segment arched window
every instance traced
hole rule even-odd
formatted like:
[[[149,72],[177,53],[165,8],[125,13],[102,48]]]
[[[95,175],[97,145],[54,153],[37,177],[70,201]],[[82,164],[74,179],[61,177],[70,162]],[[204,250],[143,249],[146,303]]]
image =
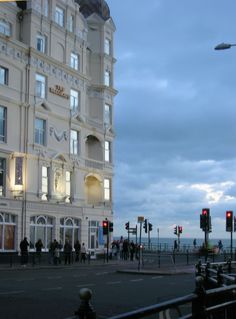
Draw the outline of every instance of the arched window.
[[[15,243],[16,225],[16,216],[8,213],[0,212],[0,251],[4,251],[15,250]]]
[[[41,216],[32,216],[30,220],[30,248],[33,249],[35,248],[35,244],[40,238],[42,241],[44,250],[48,250],[53,239],[52,237],[54,224],[53,221],[54,221],[52,217],[39,215]]]
[[[60,241],[64,246],[64,244],[67,239],[71,244],[73,248],[74,246],[74,245],[77,240],[81,241],[81,229],[80,231],[81,220],[76,218],[66,217],[68,218],[61,218],[60,221]]]

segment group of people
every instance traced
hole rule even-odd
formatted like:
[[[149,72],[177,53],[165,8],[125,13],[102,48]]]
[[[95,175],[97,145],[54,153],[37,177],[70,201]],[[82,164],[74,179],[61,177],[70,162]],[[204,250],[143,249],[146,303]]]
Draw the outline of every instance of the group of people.
[[[137,256],[138,249],[138,245],[136,245],[133,241],[129,242],[128,239],[123,239],[123,237],[121,237],[120,240],[113,240],[112,244],[111,245],[111,252],[112,256],[125,260],[131,259],[129,260],[133,261],[135,257],[136,256]]]
[[[56,265],[61,264],[61,257],[64,256],[64,265],[71,264],[72,260],[72,256],[73,248],[68,238],[63,245],[55,239],[50,243],[49,250],[49,263]],[[79,240],[77,240],[74,245],[75,259],[76,262],[82,261],[81,262],[85,263],[86,259],[87,251],[84,243],[80,244]],[[26,266],[28,262],[28,252],[30,245],[27,238],[26,236],[20,243],[21,265]],[[42,251],[44,247],[41,239],[37,239],[39,240],[35,244],[36,258],[35,262],[41,263],[41,259]]]

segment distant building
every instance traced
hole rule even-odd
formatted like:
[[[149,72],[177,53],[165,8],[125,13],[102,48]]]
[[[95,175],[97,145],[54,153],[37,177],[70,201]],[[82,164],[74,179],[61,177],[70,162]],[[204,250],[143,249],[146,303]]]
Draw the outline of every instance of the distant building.
[[[93,250],[104,247],[102,225],[104,219],[113,220],[112,201],[113,158],[112,153],[114,136],[113,123],[114,98],[117,92],[113,87],[113,65],[115,61],[113,54],[113,35],[115,28],[107,3],[102,0],[28,0],[30,1],[0,2],[0,164],[0,251],[17,251],[22,238],[27,236],[33,250],[37,240],[41,237],[46,251],[54,238],[63,243],[69,238],[73,246],[77,239],[86,243],[87,247]]]

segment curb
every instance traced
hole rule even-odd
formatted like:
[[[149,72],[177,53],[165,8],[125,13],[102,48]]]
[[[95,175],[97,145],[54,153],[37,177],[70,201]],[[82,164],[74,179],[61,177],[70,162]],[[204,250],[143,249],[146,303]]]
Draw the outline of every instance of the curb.
[[[194,266],[193,268],[186,269],[180,270],[182,269],[170,270],[137,270],[129,269],[117,270],[117,273],[136,274],[149,275],[161,275],[166,276],[175,275],[179,275],[194,274],[195,272]]]

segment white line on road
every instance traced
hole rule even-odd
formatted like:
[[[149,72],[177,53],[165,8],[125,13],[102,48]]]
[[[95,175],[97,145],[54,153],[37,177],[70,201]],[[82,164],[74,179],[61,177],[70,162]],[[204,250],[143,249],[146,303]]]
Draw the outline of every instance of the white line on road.
[[[108,282],[105,284],[111,285],[120,284],[122,282],[120,281],[114,281],[112,282]]]
[[[94,274],[97,276],[101,275],[108,274],[108,272],[101,272]]]
[[[4,292],[0,292],[0,295],[14,294],[18,294],[26,292],[23,290],[19,291],[14,291]]]
[[[54,287],[50,288],[46,288],[40,290],[42,291],[46,291],[57,290],[62,290],[62,287]]]
[[[78,275],[73,275],[74,278],[85,277],[87,277],[87,274],[82,274]]]
[[[51,276],[49,277],[46,278],[50,280],[53,279],[61,279],[63,277],[61,276]]]
[[[162,276],[153,276],[155,277],[151,277],[151,279],[159,279],[164,277]]]
[[[139,278],[141,279],[137,279],[129,280],[132,282],[136,282],[143,281],[143,278]]]
[[[76,287],[80,288],[81,287],[88,287],[91,286],[89,287],[96,285],[92,283],[84,283],[86,284],[77,285]]]

